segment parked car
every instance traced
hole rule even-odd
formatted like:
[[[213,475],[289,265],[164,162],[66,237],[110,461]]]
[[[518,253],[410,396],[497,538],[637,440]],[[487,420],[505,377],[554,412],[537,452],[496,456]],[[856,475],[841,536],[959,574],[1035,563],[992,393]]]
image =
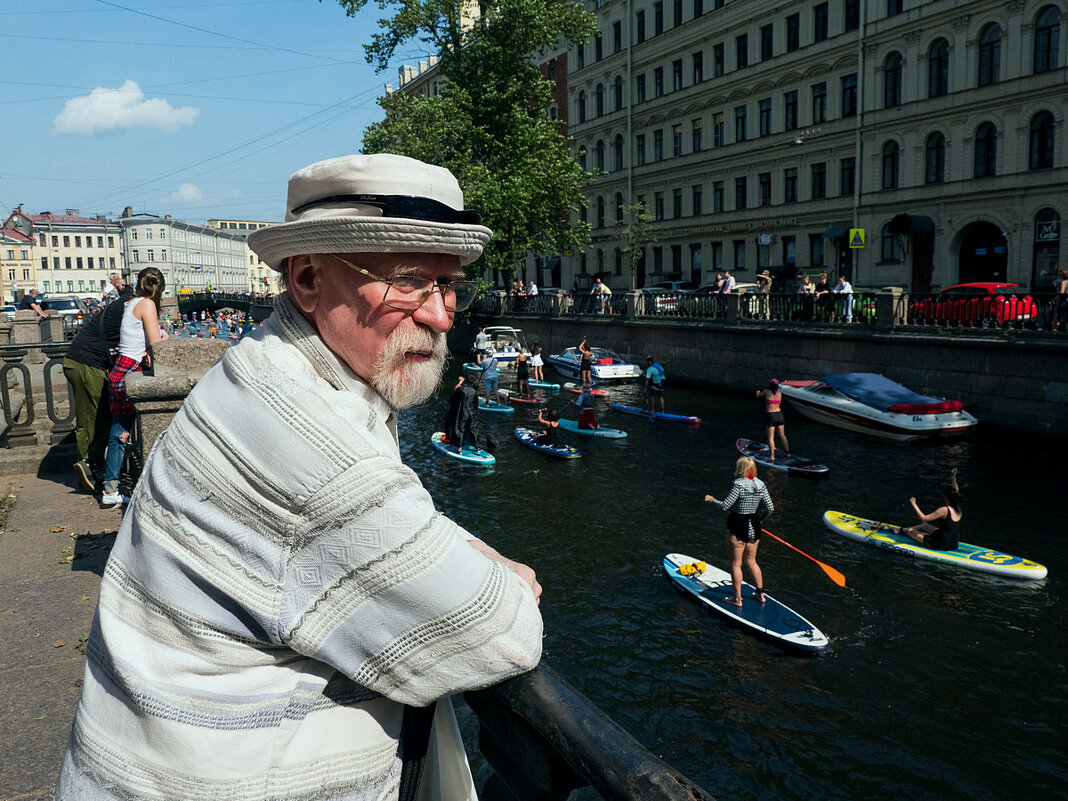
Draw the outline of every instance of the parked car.
[[[1037,317],[1037,307],[1031,296],[1022,293],[1018,284],[987,282],[977,282],[956,285],[943,290],[936,295],[914,300],[909,307],[909,320],[914,321],[979,326],[990,326],[1028,322]]]
[[[691,293],[696,287],[696,283],[691,281],[663,281],[650,286],[641,288],[641,292],[646,296],[647,310],[651,303],[652,310],[658,313],[669,313],[677,310],[679,306],[679,297]]]
[[[17,308],[15,305],[4,305],[0,307],[0,312],[6,315],[9,320],[13,320],[16,314]]]
[[[64,335],[67,339],[72,339],[82,327],[90,315],[88,308],[83,300],[76,296],[58,296],[40,299],[39,304],[44,311],[56,311],[62,319]]]

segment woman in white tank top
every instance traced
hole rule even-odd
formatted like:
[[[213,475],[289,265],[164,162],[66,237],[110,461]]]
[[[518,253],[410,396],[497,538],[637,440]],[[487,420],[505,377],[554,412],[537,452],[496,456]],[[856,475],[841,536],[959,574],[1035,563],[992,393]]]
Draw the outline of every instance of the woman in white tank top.
[[[119,355],[109,374],[109,405],[112,417],[112,422],[105,460],[105,477],[102,504],[106,506],[120,505],[125,499],[118,493],[119,479],[135,411],[126,394],[125,380],[128,373],[140,371],[151,363],[147,353],[147,345],[169,338],[159,325],[160,300],[165,286],[164,276],[158,268],[148,266],[138,274],[135,296],[125,304],[120,327]]]

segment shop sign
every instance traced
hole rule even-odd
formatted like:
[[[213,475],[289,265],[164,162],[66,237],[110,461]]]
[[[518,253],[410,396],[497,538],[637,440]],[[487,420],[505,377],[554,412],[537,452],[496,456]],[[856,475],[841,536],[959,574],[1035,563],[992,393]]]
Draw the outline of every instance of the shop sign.
[[[1060,234],[1060,220],[1041,222],[1036,225],[1036,230],[1035,241],[1039,243],[1052,243],[1059,242]]]

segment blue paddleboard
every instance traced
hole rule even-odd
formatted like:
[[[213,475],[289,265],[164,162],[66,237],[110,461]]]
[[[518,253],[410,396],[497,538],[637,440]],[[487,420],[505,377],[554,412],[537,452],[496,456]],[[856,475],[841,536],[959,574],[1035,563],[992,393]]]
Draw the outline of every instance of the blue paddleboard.
[[[792,473],[806,475],[820,475],[825,474],[829,471],[829,467],[798,456],[785,456],[781,449],[777,449],[777,455],[774,460],[770,460],[770,450],[767,444],[739,437],[736,441],[736,447],[739,453],[752,458],[757,463],[770,469],[784,470]]]
[[[483,397],[479,397],[478,410],[487,412],[507,414],[514,414],[515,410],[512,406],[506,403],[489,402]]]
[[[651,412],[647,409],[625,405],[613,402],[608,402],[607,407],[620,412],[662,421],[682,422],[693,425],[697,425],[701,423],[700,418],[693,416],[688,416],[662,412]]]
[[[444,432],[434,432],[431,437],[432,444],[440,452],[452,458],[464,462],[486,466],[495,464],[496,459],[493,455],[481,449],[459,448],[454,445],[443,442]]]
[[[584,428],[579,428],[577,420],[561,418],[559,421],[560,427],[568,431],[581,435],[605,438],[618,439],[627,437],[627,432],[620,430],[602,426],[596,429]]]
[[[547,389],[552,390],[559,390],[562,386],[558,383],[552,383],[543,381],[529,380],[528,383],[531,388]]]
[[[663,558],[663,570],[679,589],[693,596],[712,611],[752,632],[768,638],[782,646],[811,654],[823,652],[829,648],[829,639],[812,624],[791,609],[765,593],[765,600],[762,604],[754,598],[755,590],[747,581],[742,583],[742,607],[735,606],[728,598],[733,599],[734,593],[730,574],[705,562],[703,571],[692,575],[684,575],[679,569],[684,565],[693,565],[698,561],[684,554],[672,553]]]
[[[576,449],[570,446],[559,444],[555,445],[541,444],[534,441],[539,432],[523,427],[516,427],[514,431],[516,439],[525,446],[559,459],[575,459],[581,457],[581,453]]]

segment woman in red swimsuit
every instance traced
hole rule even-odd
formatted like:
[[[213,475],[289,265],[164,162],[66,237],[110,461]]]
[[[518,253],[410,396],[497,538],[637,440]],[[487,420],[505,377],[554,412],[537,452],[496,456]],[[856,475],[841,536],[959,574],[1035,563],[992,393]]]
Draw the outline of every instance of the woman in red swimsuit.
[[[782,443],[782,449],[786,457],[790,456],[789,444],[784,431],[785,422],[781,409],[782,396],[777,379],[771,379],[768,388],[756,392],[756,397],[765,399],[765,423],[767,431],[768,445],[770,453],[769,460],[774,461],[776,452],[775,437],[776,432]]]

